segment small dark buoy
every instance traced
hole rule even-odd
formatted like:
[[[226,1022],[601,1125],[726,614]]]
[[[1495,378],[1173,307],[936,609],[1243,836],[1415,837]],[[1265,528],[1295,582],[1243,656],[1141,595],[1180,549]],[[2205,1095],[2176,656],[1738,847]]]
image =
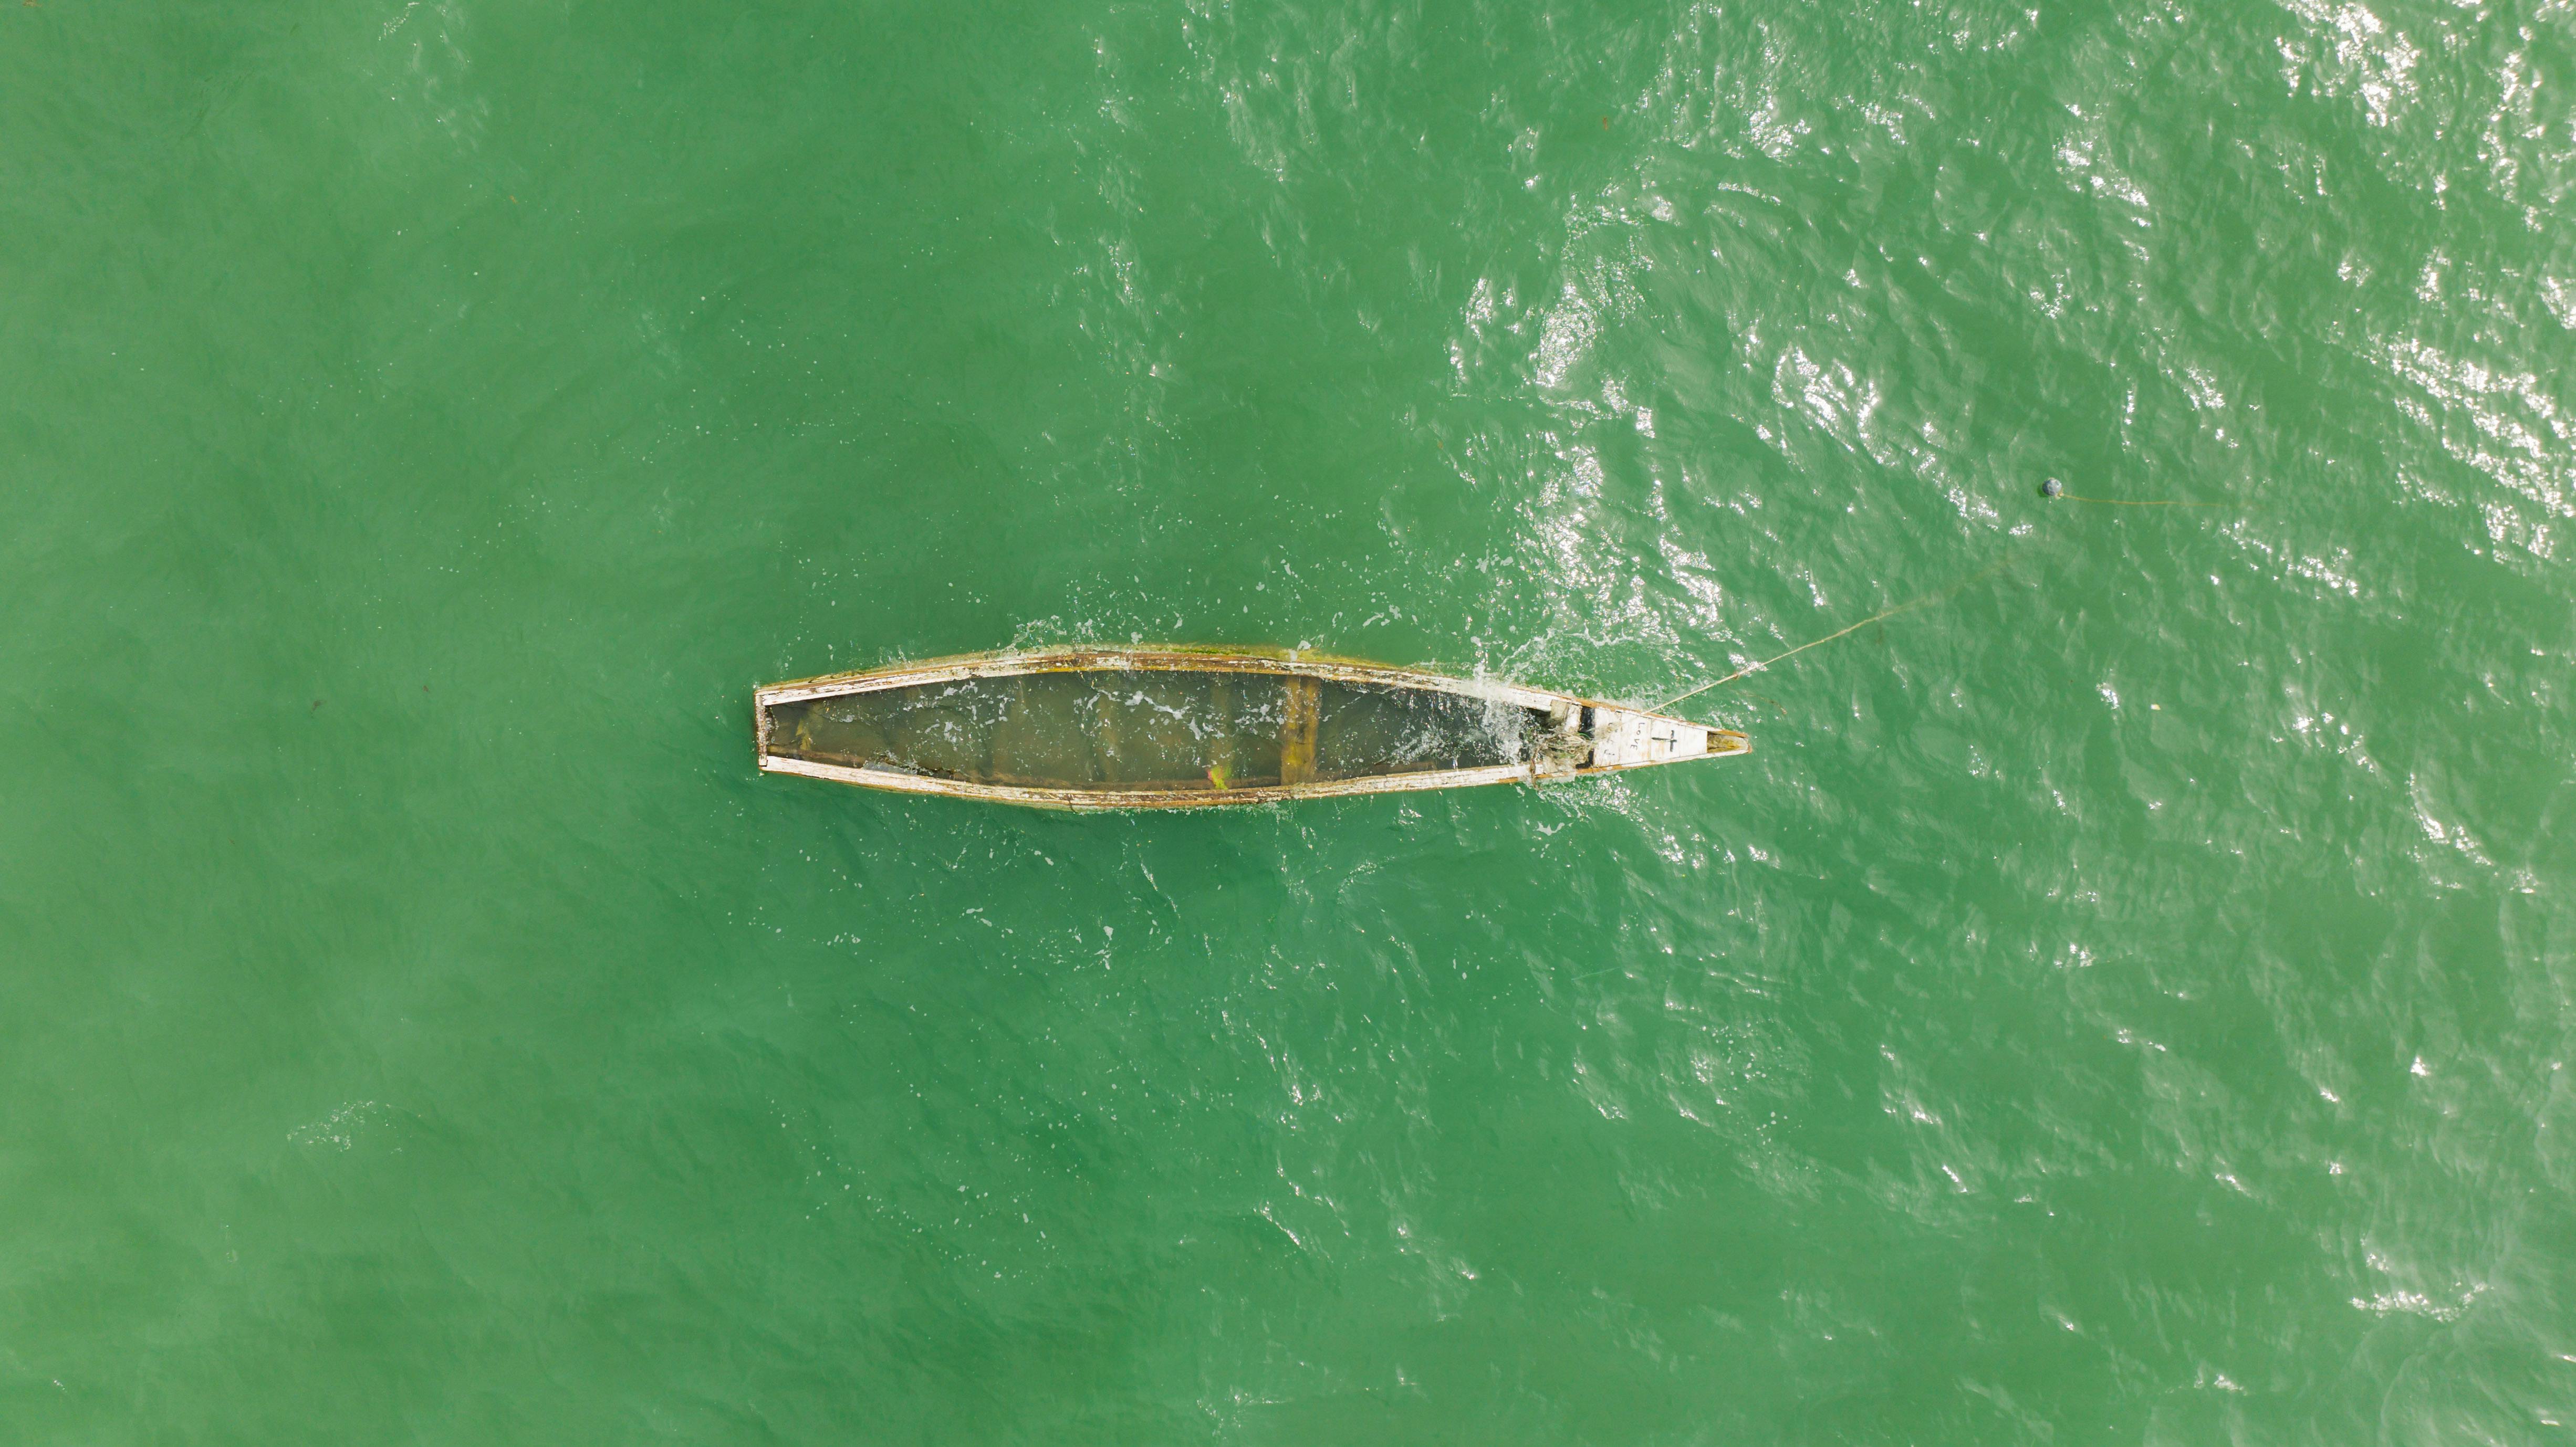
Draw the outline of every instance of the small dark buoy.
[[[2057,479],[2052,477],[2044,480],[2039,489],[2039,493],[2043,498],[2054,499],[2060,496],[2063,491],[2063,484]]]

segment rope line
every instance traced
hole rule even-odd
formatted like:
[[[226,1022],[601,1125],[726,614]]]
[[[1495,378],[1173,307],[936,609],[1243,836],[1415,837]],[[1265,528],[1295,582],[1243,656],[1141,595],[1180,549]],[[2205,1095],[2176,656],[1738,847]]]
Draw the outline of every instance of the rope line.
[[[2005,563],[1998,563],[1949,588],[1887,609],[1823,637],[1808,642],[1779,655],[1748,666],[1724,677],[1698,686],[1655,706],[1652,711],[1660,713],[1683,701],[1714,688],[1761,671],[1792,656],[1835,640],[1890,617],[1946,599],[2001,570]]]
[[[2171,500],[2142,500],[2108,499],[2062,494],[2054,500],[2109,505],[2147,506],[2172,506],[2210,508],[2230,506],[2224,503]]]

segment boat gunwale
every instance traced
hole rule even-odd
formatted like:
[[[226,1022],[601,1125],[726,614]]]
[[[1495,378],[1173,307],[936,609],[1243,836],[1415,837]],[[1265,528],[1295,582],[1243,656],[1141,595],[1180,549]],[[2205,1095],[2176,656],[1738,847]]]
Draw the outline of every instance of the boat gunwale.
[[[766,755],[760,763],[763,771],[912,794],[938,795],[1069,811],[1096,811],[1251,805],[1326,797],[1380,794],[1530,781],[1532,773],[1527,763],[1361,777],[1304,784],[1238,788],[1099,790],[987,784],[920,774],[816,763],[783,755]]]
[[[1540,708],[1568,701],[1598,707],[1624,707],[1492,679],[1459,677],[1351,658],[1283,649],[1196,648],[1172,645],[1069,645],[1032,650],[1008,650],[953,656],[781,682],[757,687],[755,695],[760,707],[969,678],[1008,677],[1060,672],[1157,671],[1312,677],[1351,683],[1376,683]]]

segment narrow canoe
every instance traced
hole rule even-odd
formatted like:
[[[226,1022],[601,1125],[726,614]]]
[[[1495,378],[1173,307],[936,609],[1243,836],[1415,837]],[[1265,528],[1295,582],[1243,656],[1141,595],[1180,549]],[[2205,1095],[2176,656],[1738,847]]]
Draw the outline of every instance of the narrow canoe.
[[[1742,754],[1750,747],[1744,735],[1573,695],[1288,650],[1077,646],[953,657],[768,685],[754,694],[759,769],[881,789],[1075,810],[1193,807],[1587,777],[1678,761]]]

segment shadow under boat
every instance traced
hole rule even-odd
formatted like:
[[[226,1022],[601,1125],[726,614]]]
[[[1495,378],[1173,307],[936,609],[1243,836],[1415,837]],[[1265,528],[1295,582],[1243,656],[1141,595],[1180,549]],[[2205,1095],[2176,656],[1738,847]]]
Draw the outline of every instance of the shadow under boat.
[[[755,723],[760,769],[881,789],[1074,810],[1196,807],[1575,778],[1748,751],[1745,735],[1572,695],[1287,650],[1139,646],[1060,648],[962,656],[769,685],[755,691]]]

